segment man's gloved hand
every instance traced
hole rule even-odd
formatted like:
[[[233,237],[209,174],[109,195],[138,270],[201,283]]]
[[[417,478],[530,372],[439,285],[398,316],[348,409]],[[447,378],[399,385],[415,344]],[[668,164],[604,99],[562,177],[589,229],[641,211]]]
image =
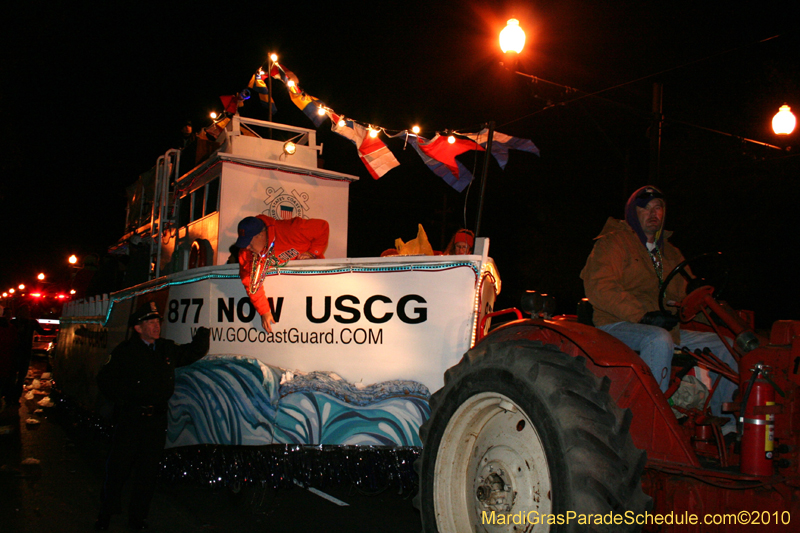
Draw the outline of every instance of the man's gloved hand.
[[[677,317],[669,313],[658,311],[652,311],[645,314],[639,323],[641,324],[657,326],[669,331],[673,329],[679,322]]]
[[[210,339],[210,329],[205,327],[198,327],[195,333],[195,337],[200,337],[201,339],[205,338],[206,339]]]
[[[210,346],[210,330],[205,327],[198,327],[191,344],[198,355],[198,358],[206,355]]]

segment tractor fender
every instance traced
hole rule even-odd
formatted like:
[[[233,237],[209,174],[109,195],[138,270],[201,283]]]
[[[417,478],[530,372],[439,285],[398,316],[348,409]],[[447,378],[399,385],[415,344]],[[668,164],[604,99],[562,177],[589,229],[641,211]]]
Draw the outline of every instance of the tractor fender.
[[[681,428],[671,408],[648,367],[633,350],[611,335],[594,327],[568,320],[527,319],[514,321],[497,328],[481,340],[477,346],[517,340],[531,340],[554,346],[560,351],[573,357],[585,357],[588,370],[600,378],[609,378],[609,393],[616,404],[623,409],[630,409],[633,414],[631,434],[636,447],[647,450],[649,460],[678,463],[699,467],[700,463],[689,438]]]

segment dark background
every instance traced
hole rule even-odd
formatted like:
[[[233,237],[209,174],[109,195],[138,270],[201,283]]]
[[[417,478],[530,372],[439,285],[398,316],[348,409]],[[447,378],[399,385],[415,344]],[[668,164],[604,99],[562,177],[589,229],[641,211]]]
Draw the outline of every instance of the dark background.
[[[722,251],[732,271],[726,298],[734,305],[755,310],[762,328],[779,318],[798,318],[796,260],[800,167],[798,133],[780,139],[771,132],[770,121],[783,102],[800,111],[800,46],[793,3],[666,2],[561,0],[532,2],[422,1],[342,2],[320,9],[309,4],[170,2],[153,3],[29,2],[6,10],[1,41],[0,156],[0,289],[31,282],[39,271],[64,277],[68,254],[103,253],[124,231],[125,188],[180,139],[180,125],[189,118],[198,127],[209,124],[208,111],[221,109],[218,97],[240,91],[271,50],[299,77],[301,87],[339,113],[396,132],[419,122],[427,139],[444,130],[475,131],[492,119],[500,132],[534,140],[542,157],[513,151],[506,171],[490,163],[481,233],[491,238],[491,250],[504,280],[500,306],[516,305],[519,293],[528,288],[556,295],[559,312],[572,312],[583,293],[579,272],[607,216],[621,217],[625,200],[635,188],[653,181],[667,194],[666,228],[675,231],[673,242],[689,257],[703,252]],[[408,241],[422,222],[435,248],[443,248],[457,227],[475,227],[480,180],[460,195],[431,173],[400,139],[386,141],[402,165],[377,181],[370,178],[350,141],[331,133],[328,120],[318,130],[326,168],[362,178],[351,186],[349,256],[376,256],[400,237]],[[513,15],[529,35],[518,69],[585,92],[571,92],[543,82],[533,83],[502,68],[497,35]],[[664,129],[658,179],[649,179],[652,90],[655,82],[663,84]],[[274,91],[278,109],[275,121],[314,128],[277,83]],[[707,128],[796,150],[776,150],[697,127]],[[251,99],[240,113],[265,120],[266,112]],[[468,155],[462,161],[479,175],[482,161]]]

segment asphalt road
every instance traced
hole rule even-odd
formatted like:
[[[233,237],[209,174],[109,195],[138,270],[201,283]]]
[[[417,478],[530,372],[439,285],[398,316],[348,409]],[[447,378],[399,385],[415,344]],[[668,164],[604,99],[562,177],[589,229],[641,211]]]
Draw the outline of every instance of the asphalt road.
[[[97,513],[108,443],[87,429],[69,423],[37,404],[47,394],[37,394],[33,400],[24,400],[19,410],[7,410],[0,415],[0,533],[77,532],[92,531]],[[421,530],[419,515],[412,505],[410,495],[387,491],[377,495],[364,495],[352,486],[329,488],[324,493],[349,505],[342,506],[302,488],[276,490],[254,485],[244,485],[237,494],[228,489],[216,489],[182,482],[172,483],[160,481],[149,516],[150,531],[179,532],[245,532],[266,531],[278,533],[303,531],[358,532],[417,532]],[[130,531],[125,515],[119,515],[112,520],[110,531]],[[45,364],[38,360],[32,366],[34,376],[40,376]],[[40,423],[26,423],[31,418]]]

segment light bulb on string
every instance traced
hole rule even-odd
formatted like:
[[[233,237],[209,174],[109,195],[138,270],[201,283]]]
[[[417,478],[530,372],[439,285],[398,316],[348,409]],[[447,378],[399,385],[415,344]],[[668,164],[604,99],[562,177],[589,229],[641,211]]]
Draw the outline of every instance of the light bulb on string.
[[[454,144],[456,141],[455,137],[453,135],[449,135],[447,138],[447,142],[450,144]]]
[[[419,134],[421,130],[419,126],[418,125],[414,125],[411,130],[413,133],[418,135]]]
[[[369,128],[369,136],[372,138],[376,138],[378,135],[379,131],[371,126]]]

